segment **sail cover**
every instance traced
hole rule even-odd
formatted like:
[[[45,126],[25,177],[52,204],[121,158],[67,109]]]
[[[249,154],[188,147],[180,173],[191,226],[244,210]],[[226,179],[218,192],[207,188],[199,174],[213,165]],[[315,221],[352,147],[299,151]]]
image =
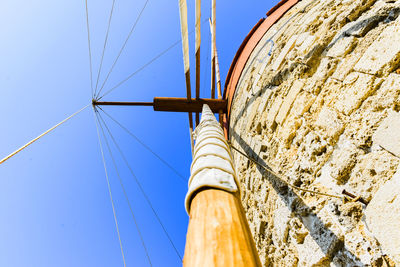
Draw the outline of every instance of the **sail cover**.
[[[224,190],[230,192],[237,192],[238,190],[235,168],[234,168],[232,155],[228,144],[225,140],[223,130],[209,107],[207,104],[203,105],[201,121],[199,125],[192,134],[196,142],[194,148],[193,155],[193,159],[191,167],[191,175],[189,181],[189,186],[185,201],[186,210],[189,215],[190,203],[195,193],[205,188],[214,188]]]

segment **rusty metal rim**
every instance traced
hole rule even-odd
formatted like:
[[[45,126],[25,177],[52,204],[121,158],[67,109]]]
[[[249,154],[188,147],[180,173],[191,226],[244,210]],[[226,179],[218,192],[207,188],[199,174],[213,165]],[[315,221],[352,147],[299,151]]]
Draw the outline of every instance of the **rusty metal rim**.
[[[267,18],[262,18],[251,30],[244,40],[236,53],[229,69],[225,84],[224,92],[223,96],[228,102],[227,112],[224,116],[224,128],[225,136],[228,140],[230,113],[233,97],[235,93],[237,84],[247,62],[253,51],[266,33],[285,13],[301,0],[283,0],[266,13]]]

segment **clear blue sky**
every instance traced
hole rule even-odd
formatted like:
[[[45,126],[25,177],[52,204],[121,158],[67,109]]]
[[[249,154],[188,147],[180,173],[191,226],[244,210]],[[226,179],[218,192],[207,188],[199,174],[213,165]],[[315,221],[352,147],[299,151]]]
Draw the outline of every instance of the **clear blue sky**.
[[[0,166],[0,266],[123,266],[98,143],[92,110],[88,109]],[[24,0],[0,2],[0,126],[0,154],[1,158],[90,102],[91,98],[87,37],[84,1]],[[183,256],[188,217],[184,209],[184,198],[188,185],[111,121],[106,122],[122,148],[179,251]],[[153,112],[151,108],[123,107],[107,107],[104,109],[123,124],[187,178],[191,161],[187,114]],[[180,38],[178,1],[150,1],[129,42],[105,87],[109,89]],[[151,101],[154,96],[169,96],[184,97],[186,93],[183,69],[181,45],[179,44],[158,60],[109,95],[103,100]],[[250,29],[277,1],[247,1],[217,0],[217,45],[221,70],[221,77],[224,81],[235,52]],[[154,266],[181,266],[180,261],[164,234],[117,152],[113,149],[121,175]],[[109,156],[106,157],[127,266],[149,266]],[[102,82],[145,1],[116,0],[114,13],[100,81]],[[88,0],[93,59],[94,80],[96,80],[112,0]],[[202,28],[202,97],[209,97],[209,30],[207,22]],[[188,1],[189,29],[194,28],[194,1]],[[210,16],[210,0],[202,1],[203,19]],[[190,36],[191,65],[194,64],[194,35]],[[194,88],[194,70],[192,66],[192,88]]]

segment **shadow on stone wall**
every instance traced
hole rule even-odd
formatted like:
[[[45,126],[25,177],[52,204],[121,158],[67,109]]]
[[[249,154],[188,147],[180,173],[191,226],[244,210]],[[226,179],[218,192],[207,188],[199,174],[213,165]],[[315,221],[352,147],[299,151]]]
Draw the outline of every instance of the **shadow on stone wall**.
[[[318,245],[323,253],[331,260],[332,260],[334,256],[340,252],[342,253],[341,257],[348,256],[350,260],[354,261],[354,265],[361,264],[361,260],[344,246],[343,237],[338,237],[333,231],[326,227],[325,223],[319,218],[312,208],[307,205],[297,193],[293,190],[283,181],[279,178],[267,172],[261,166],[256,165],[258,170],[262,175],[262,179],[267,179],[273,188],[292,213],[294,215],[299,219],[307,229],[312,238]],[[269,169],[269,167],[265,161],[257,155],[249,145],[235,132],[231,129],[230,135],[235,139],[246,154],[254,159],[263,166]],[[312,225],[305,221],[305,217],[312,216]]]

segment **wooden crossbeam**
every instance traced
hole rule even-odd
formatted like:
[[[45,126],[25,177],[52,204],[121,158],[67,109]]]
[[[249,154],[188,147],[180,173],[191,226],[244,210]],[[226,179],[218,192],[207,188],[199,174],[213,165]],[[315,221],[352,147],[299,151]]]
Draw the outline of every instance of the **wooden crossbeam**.
[[[194,98],[190,100],[186,98],[166,97],[155,97],[152,102],[101,102],[93,101],[92,104],[98,106],[96,105],[121,106],[152,106],[155,111],[180,112],[201,112],[204,104],[207,104],[214,113],[225,113],[227,108],[227,101],[220,99],[196,99]]]
[[[155,97],[154,100],[154,105],[153,107],[155,111],[161,111],[184,112],[201,112],[204,104],[207,104],[214,113],[218,113],[220,111],[225,112],[227,107],[227,101],[223,100],[215,99],[193,99],[190,101],[184,98],[169,98]]]

